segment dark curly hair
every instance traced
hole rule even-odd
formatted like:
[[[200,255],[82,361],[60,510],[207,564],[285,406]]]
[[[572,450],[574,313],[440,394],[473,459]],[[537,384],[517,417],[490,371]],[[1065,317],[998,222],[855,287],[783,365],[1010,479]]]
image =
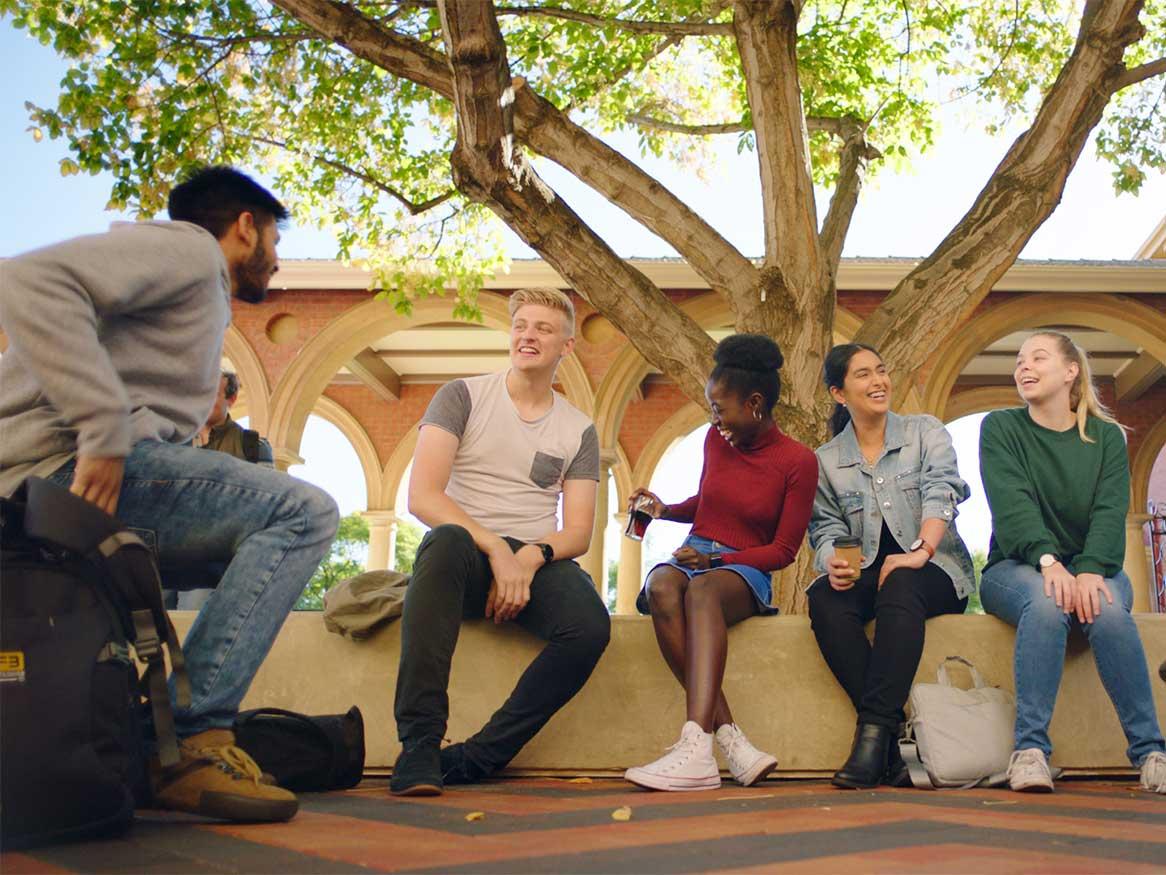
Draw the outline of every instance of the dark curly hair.
[[[715,366],[710,375],[710,380],[719,383],[742,399],[756,392],[762,395],[766,412],[770,412],[777,403],[780,395],[781,383],[779,371],[785,360],[778,344],[768,336],[756,334],[734,334],[723,339],[717,346],[714,353]]]

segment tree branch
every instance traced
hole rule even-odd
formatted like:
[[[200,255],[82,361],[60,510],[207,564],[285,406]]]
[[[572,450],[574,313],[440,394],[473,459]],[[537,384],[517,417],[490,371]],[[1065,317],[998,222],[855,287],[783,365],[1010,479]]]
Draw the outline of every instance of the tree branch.
[[[819,237],[826,262],[832,276],[836,276],[837,270],[844,244],[858,200],[862,183],[862,175],[871,149],[860,135],[847,141],[840,154],[839,178]]]
[[[772,274],[776,284],[801,291],[830,288],[827,270],[821,256],[806,129],[797,72],[797,6],[789,0],[736,0],[733,21],[757,143],[765,232],[765,266]]]
[[[642,113],[630,113],[625,117],[628,122],[644,128],[699,136],[703,136],[746,132],[752,129],[751,125],[744,121],[704,124],[687,124],[672,122]]]
[[[518,80],[515,81],[515,134],[538,153],[561,165],[673,246],[712,287],[732,300],[756,290],[758,273],[752,263],[668,189],[628,159],[573,122],[559,109]],[[411,38],[386,29],[351,7],[332,0],[272,0],[276,4],[325,37],[347,47],[356,56],[451,99],[454,93],[448,58]]]
[[[689,317],[670,303],[665,295],[640,272],[620,259],[533,171],[514,142],[512,106],[516,105],[504,45],[491,5],[478,0],[441,0],[439,6],[454,79],[454,89],[459,137],[451,159],[455,182],[466,197],[488,206],[567,279],[579,293],[600,310],[635,344],[642,354],[674,379],[688,397],[703,400],[704,381],[712,360],[713,340]]]
[[[453,99],[453,86],[447,59],[421,42],[379,24],[340,0],[270,0],[277,6],[326,38],[346,48],[355,55],[395,75],[428,88],[447,99]]]
[[[670,121],[643,113],[631,113],[625,118],[628,122],[646,128],[699,136],[746,132],[753,130],[753,126],[743,119],[736,122],[701,124],[687,124]],[[826,131],[845,140],[853,137],[855,130],[862,134],[862,124],[854,117],[839,117],[807,116],[805,119],[807,131],[812,132]],[[871,159],[881,157],[881,152],[864,144],[864,157]]]
[[[553,6],[501,6],[496,8],[497,15],[537,16],[568,20],[599,27],[612,27],[636,33],[657,34],[682,37],[693,36],[732,36],[731,25],[714,22],[680,22],[641,20],[632,20],[601,16]]]
[[[306,154],[315,162],[341,171],[394,198],[412,215],[419,215],[445,202],[457,194],[455,188],[421,202],[415,202],[399,190],[367,172],[322,155],[305,152],[277,139],[254,135],[239,134],[255,141],[296,153]]]
[[[1166,58],[1159,59],[1127,70],[1117,78],[1113,90],[1115,92],[1150,78],[1166,73]]]
[[[1145,32],[1138,21],[1142,0],[1092,0],[1086,5],[1075,48],[1040,107],[1031,127],[1015,141],[966,215],[928,258],[911,271],[864,323],[855,340],[877,347],[890,368],[901,374],[913,374],[936,347],[936,343],[971,313],[1016,259],[1026,243],[1057,206],[1070,173],[1118,83],[1127,72],[1121,61],[1127,47],[1141,38]]]

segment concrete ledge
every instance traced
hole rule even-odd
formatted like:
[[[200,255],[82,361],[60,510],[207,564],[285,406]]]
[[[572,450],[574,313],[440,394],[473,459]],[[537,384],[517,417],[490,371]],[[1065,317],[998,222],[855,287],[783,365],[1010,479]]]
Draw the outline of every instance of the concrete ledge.
[[[659,655],[649,618],[635,616],[612,617],[612,642],[585,689],[562,710],[511,764],[514,769],[548,773],[617,771],[655,758],[676,739],[684,718],[684,695]],[[783,772],[833,772],[848,754],[855,718],[851,706],[824,663],[805,617],[752,618],[731,630],[725,690],[736,720],[756,744],[776,755]],[[357,703],[365,714],[368,768],[388,768],[398,753],[392,703],[400,643],[399,624],[394,623],[369,640],[358,644],[326,631],[320,613],[292,613],[250,690],[243,707],[275,706],[313,714],[340,713]],[[505,698],[542,644],[517,627],[477,621],[464,623],[451,671],[449,740],[461,740],[476,731]],[[1082,636],[1074,632],[1052,727],[1055,765],[1086,770],[1128,769],[1124,736]],[[987,682],[1013,690],[1013,628],[991,616],[941,616],[928,622],[926,644],[917,680],[932,681],[941,658],[958,654],[974,662]],[[1156,678],[1156,668],[1166,656],[1166,616],[1135,615],[1152,673],[1155,701],[1160,723],[1166,724],[1166,686]],[[190,627],[194,613],[174,613],[180,636]]]

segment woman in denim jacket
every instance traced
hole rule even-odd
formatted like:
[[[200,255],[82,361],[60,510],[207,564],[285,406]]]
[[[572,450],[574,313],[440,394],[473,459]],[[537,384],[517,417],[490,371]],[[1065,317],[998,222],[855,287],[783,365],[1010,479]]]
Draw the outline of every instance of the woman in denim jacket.
[[[870,788],[883,782],[901,786],[911,783],[896,742],[903,709],[923,651],[925,619],[942,614],[963,612],[975,584],[971,555],[953,527],[957,504],[968,497],[969,489],[959,475],[951,438],[940,421],[930,416],[901,416],[890,412],[891,382],[877,351],[857,343],[833,347],[825,362],[825,382],[837,405],[830,424],[834,438],[818,449],[819,479],[809,532],[819,576],[807,591],[812,627],[825,660],[857,709],[858,724],[850,756],[832,780],[837,787]],[[861,539],[862,564],[857,570],[835,554],[834,540],[847,536]],[[865,636],[864,623],[877,620],[873,648]]]

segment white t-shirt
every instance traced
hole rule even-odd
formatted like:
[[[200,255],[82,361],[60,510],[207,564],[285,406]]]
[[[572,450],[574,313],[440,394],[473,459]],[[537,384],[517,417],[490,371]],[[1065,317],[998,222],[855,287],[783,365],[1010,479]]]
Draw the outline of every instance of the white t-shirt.
[[[596,431],[590,419],[556,392],[551,409],[535,421],[522,420],[506,388],[506,371],[495,374],[455,380],[438,389],[421,421],[421,427],[437,425],[460,439],[445,493],[479,524],[497,534],[533,543],[557,530],[556,511],[564,480],[574,479],[599,480],[599,452]]]

